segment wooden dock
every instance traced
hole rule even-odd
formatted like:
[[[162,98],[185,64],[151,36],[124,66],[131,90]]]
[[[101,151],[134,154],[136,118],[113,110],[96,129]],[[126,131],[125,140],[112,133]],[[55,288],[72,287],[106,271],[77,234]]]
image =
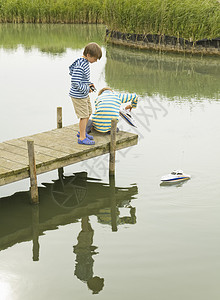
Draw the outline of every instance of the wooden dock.
[[[36,166],[36,174],[40,174],[69,165],[110,152],[110,141],[111,135],[103,134],[96,132],[92,132],[96,144],[91,146],[83,145],[78,145],[77,140],[78,124],[77,124],[33,135],[7,141],[0,143],[0,186],[30,177],[30,173],[28,152],[27,141],[32,140],[34,141],[34,145]],[[120,131],[116,135],[116,150],[128,147],[137,144],[138,138],[136,134]]]

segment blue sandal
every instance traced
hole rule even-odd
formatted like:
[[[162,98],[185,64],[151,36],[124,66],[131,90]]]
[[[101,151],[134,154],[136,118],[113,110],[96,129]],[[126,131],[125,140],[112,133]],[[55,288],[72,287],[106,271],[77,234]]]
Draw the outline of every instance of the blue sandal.
[[[90,138],[86,138],[82,140],[78,139],[78,144],[90,145],[94,145],[95,143],[95,141],[88,139]]]
[[[86,133],[86,137],[91,140],[93,140],[93,136],[88,134],[89,133]],[[77,135],[78,139],[80,137],[80,133],[78,131]]]

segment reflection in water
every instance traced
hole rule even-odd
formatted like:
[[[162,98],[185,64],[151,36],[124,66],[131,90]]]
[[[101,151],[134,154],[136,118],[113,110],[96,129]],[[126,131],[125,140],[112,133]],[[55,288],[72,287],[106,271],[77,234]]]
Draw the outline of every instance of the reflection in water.
[[[39,254],[40,246],[38,238],[39,238],[39,207],[36,205],[32,205],[32,228],[33,246],[33,261],[38,261],[39,259]]]
[[[74,252],[76,255],[76,259],[75,274],[77,278],[84,282],[87,282],[87,286],[93,291],[93,294],[97,294],[103,288],[104,284],[104,279],[97,276],[93,276],[93,267],[94,259],[91,257],[99,252],[96,252],[97,247],[92,245],[93,241],[94,230],[93,230],[89,221],[89,217],[87,215],[81,219],[81,227],[82,229],[78,236],[77,241],[78,239],[78,244],[74,246]]]
[[[189,178],[188,180],[176,182],[164,182],[160,183],[160,186],[163,187],[182,187],[185,183],[189,181]]]
[[[11,196],[0,199],[0,218],[2,226],[0,226],[0,251],[21,242],[26,241],[33,240],[33,261],[39,261],[39,235],[43,235],[46,230],[57,229],[59,225],[68,224],[78,222],[81,218],[81,230],[78,236],[78,243],[74,247],[74,251],[76,258],[75,274],[77,278],[87,283],[87,285],[94,293],[98,293],[104,286],[104,279],[94,275],[93,272],[94,255],[97,254],[97,246],[93,246],[93,240],[94,232],[89,221],[89,215],[96,215],[98,222],[111,225],[113,231],[117,231],[117,226],[121,224],[136,224],[135,208],[131,206],[130,202],[137,194],[138,190],[135,184],[125,188],[115,187],[115,182],[114,178],[110,178],[110,184],[105,184],[99,179],[87,177],[87,172],[82,172],[76,173],[71,176],[65,176],[59,171],[59,179],[55,180],[51,183],[43,183],[43,187],[39,187],[39,198],[40,202],[39,206],[29,204],[30,200],[30,192],[18,192]],[[120,208],[128,208],[130,216],[120,216]]]
[[[64,208],[69,209],[77,206],[81,204],[86,197],[87,193],[87,173],[83,173],[83,171],[79,176],[64,177],[62,173],[60,171],[59,176],[59,180],[55,181],[54,181],[53,185],[45,183],[44,185],[49,187],[50,185],[51,187],[51,196],[53,200],[56,204],[62,208]]]
[[[98,44],[102,45],[104,40],[105,28],[103,25],[97,25],[70,24],[72,25],[64,24],[0,24],[0,47],[3,47],[5,49],[15,49],[21,44],[26,50],[30,50],[34,47],[39,49],[40,51],[52,54],[57,54],[64,53],[67,48],[77,49],[81,49],[88,43],[95,40]]]
[[[190,100],[191,98],[200,99],[206,98],[215,99],[220,99],[220,61],[213,57],[194,57],[166,54],[162,54],[153,52],[133,50],[120,47],[108,46],[107,51],[106,77],[107,85],[114,89],[125,90],[131,92],[135,92],[141,95],[146,94],[150,96],[158,94],[171,99],[180,99],[182,98]]]
[[[150,96],[158,94],[171,99],[197,99],[202,100],[203,98],[214,99],[220,99],[220,89],[219,85],[220,79],[220,62],[218,58],[213,57],[187,56],[146,51],[116,46],[107,45],[107,62],[105,70],[105,76],[107,85],[114,89],[122,91],[136,92],[137,94]],[[84,47],[87,42],[95,41],[102,46],[104,46],[105,26],[101,25],[86,24],[0,24],[0,47],[7,49],[15,49],[21,44],[27,51],[37,47],[41,51],[54,55],[66,52],[67,48],[76,49],[80,49]]]

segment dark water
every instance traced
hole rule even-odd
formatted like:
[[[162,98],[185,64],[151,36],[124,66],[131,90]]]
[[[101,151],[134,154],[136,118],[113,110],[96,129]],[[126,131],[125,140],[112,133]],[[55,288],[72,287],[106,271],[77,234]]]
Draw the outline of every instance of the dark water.
[[[69,84],[68,66],[81,55],[84,45],[92,40],[102,45],[103,55],[101,61],[91,65],[91,78],[98,89],[107,86],[120,91],[136,92],[139,96],[139,105],[133,113],[138,129],[133,129],[120,119],[119,128],[140,134],[138,145],[117,152],[115,183],[108,178],[108,156],[106,155],[64,168],[64,173],[59,175],[57,171],[38,176],[40,200],[39,208],[29,205],[29,181],[25,180],[12,184],[0,187],[0,299],[88,299],[95,297],[102,299],[122,299],[145,298],[158,300],[195,299],[219,299],[220,261],[219,215],[220,211],[219,170],[220,128],[219,118],[220,108],[220,63],[218,58],[196,57],[137,51],[110,46],[104,43],[105,26],[65,25],[0,25],[0,99],[1,103],[0,136],[1,141],[56,128],[56,106],[63,106],[64,126],[77,122],[68,94]],[[179,167],[192,176],[190,181],[170,186],[160,186],[160,177]],[[94,107],[95,93],[91,96]]]

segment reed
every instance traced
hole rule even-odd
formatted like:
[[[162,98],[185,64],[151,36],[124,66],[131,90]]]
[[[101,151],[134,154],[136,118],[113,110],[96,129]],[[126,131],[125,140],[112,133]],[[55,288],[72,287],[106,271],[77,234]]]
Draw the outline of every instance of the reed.
[[[27,23],[102,23],[103,1],[99,0],[0,0],[0,22]]]
[[[220,36],[220,2],[216,0],[120,0],[0,0],[0,22],[23,23],[105,23],[109,29],[128,33],[153,34],[176,36],[194,41],[205,38],[211,39]]]
[[[220,3],[216,0],[133,0],[106,0],[105,5],[105,14],[104,16],[105,22],[110,29],[127,33],[154,34],[175,36],[180,37],[194,41],[199,39],[208,38],[217,38],[220,34]]]

